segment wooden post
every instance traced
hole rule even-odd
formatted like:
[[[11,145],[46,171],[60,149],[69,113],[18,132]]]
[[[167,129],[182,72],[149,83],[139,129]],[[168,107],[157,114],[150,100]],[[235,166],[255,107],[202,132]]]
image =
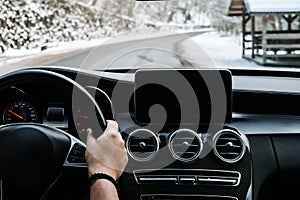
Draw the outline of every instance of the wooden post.
[[[281,15],[277,15],[276,18],[278,25],[277,30],[282,31],[283,27],[282,29],[282,21],[281,23],[282,16]]]
[[[254,53],[255,49],[255,41],[256,43],[255,34],[255,16],[251,16],[251,29],[252,43],[252,50],[251,48],[252,52],[252,57],[254,60],[255,56],[255,51]]]
[[[263,59],[262,64],[264,65],[266,64],[267,54],[267,48],[266,50],[267,41],[266,37],[267,31],[267,26],[268,18],[265,16],[263,16],[262,21],[263,21],[262,25],[263,23],[262,28],[262,41],[263,55]]]
[[[295,14],[294,16],[290,15],[287,16],[289,17],[287,17],[283,15],[282,16],[283,20],[284,18],[285,20],[288,24],[288,31],[291,31],[292,29],[292,24],[294,20],[299,16]]]
[[[290,15],[288,15],[288,31],[291,31],[292,29],[292,25],[291,27],[292,23],[292,16]]]
[[[242,54],[244,57],[245,53],[245,36],[246,28],[245,13],[245,9],[243,9],[242,20]]]
[[[300,30],[300,13],[298,16],[298,27]]]

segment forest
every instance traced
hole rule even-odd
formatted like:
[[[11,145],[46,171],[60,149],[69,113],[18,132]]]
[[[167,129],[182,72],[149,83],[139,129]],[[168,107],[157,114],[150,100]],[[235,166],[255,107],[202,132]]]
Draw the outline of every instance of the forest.
[[[55,43],[60,42],[65,42],[77,40],[90,40],[98,38],[114,36],[131,32],[170,30],[172,31],[181,30],[192,30],[210,27],[225,31],[232,30],[235,26],[226,15],[229,4],[229,0],[182,0],[154,1],[148,2],[144,1],[126,0],[26,0],[5,0],[0,2],[0,54],[9,49],[26,49],[39,48],[43,50]]]

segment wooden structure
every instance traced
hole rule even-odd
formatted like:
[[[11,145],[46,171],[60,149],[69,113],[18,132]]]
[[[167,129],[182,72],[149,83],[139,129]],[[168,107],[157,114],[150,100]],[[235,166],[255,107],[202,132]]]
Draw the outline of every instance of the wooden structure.
[[[243,15],[243,11],[245,8],[244,1],[242,0],[231,0],[229,9],[228,14],[228,16],[241,16]]]
[[[300,1],[298,0],[232,0],[228,14],[232,16],[242,16],[242,24],[243,40],[242,45],[243,57],[263,65],[299,66],[300,66]]]

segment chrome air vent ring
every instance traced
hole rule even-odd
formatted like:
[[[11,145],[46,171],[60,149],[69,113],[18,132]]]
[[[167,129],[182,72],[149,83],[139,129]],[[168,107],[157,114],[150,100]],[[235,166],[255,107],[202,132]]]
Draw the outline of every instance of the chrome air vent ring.
[[[129,135],[126,142],[126,148],[130,157],[135,160],[141,162],[148,161],[154,158],[154,157],[157,153],[159,149],[159,139],[157,135],[151,131],[147,129],[138,129],[133,131],[129,134]]]
[[[234,130],[229,129],[225,129],[220,131],[215,135],[214,140],[214,145],[213,150],[215,155],[222,161],[228,163],[235,163],[242,159],[245,153],[246,149],[247,141],[243,138],[241,134]]]
[[[201,138],[200,135],[193,131],[189,129],[180,129],[172,133],[172,134],[169,139],[169,149],[173,157],[177,160],[184,162],[191,162],[197,159],[200,155],[202,151],[203,147],[203,143]]]

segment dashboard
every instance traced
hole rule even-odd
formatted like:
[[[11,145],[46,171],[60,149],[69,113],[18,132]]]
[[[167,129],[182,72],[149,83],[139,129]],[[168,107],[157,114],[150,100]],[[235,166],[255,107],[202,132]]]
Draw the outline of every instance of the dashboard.
[[[213,123],[208,126],[206,122],[208,118],[193,120],[186,120],[181,123],[176,123],[176,113],[172,108],[170,113],[174,115],[168,123],[152,122],[145,118],[145,107],[163,103],[166,98],[166,93],[159,94],[149,90],[143,92],[141,96],[137,97],[135,92],[146,80],[145,74],[132,74],[129,80],[122,79],[123,75],[121,71],[109,72],[79,72],[75,69],[50,67],[44,69],[56,72],[75,80],[92,94],[103,110],[106,119],[115,119],[119,124],[121,134],[125,141],[129,157],[129,162],[124,173],[119,180],[119,193],[121,199],[160,199],[164,200],[169,199],[215,199],[219,200],[232,199],[256,199],[293,198],[297,193],[297,189],[293,182],[295,178],[300,177],[300,154],[298,150],[300,143],[300,119],[298,109],[294,107],[300,98],[299,93],[295,93],[245,89],[245,81],[252,71],[227,70],[222,71],[223,91],[223,96],[226,100],[224,117],[225,123]],[[72,92],[58,84],[45,81],[40,83],[29,83],[25,80],[9,88],[1,89],[0,106],[0,124],[24,122],[35,122],[58,128],[80,138],[80,131],[85,132],[85,121],[89,119],[84,107],[72,107]],[[73,183],[68,186],[70,191],[82,188],[82,184]],[[281,108],[274,107],[270,102],[275,99],[281,99]],[[272,75],[263,72],[250,77],[267,77]],[[161,115],[160,109],[149,112],[151,116]],[[145,95],[152,92],[150,96],[157,95],[158,99],[150,99]],[[173,83],[165,79],[158,79],[166,84]],[[75,199],[72,195],[64,199]],[[137,113],[137,105],[142,112]],[[201,98],[207,98],[199,92]],[[140,98],[140,102],[136,102],[136,98]],[[152,74],[158,71],[150,70]],[[73,176],[74,171],[68,175]],[[203,105],[207,109],[208,105]]]

